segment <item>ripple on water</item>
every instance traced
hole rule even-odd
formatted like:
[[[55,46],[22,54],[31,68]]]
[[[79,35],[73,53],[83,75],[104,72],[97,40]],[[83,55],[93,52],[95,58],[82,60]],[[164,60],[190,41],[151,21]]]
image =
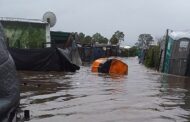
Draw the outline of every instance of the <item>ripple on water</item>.
[[[64,121],[97,122],[123,122],[127,121],[134,122],[161,122],[190,121],[190,79],[186,78],[162,74],[146,68],[142,65],[138,64],[137,58],[128,58],[123,60],[129,65],[129,72],[128,76],[124,76],[110,75],[98,73],[91,73],[90,69],[90,65],[82,66],[80,70],[75,73],[45,72],[21,72],[19,73],[22,80],[21,87],[21,103],[22,109],[30,109],[32,117],[30,121],[35,122],[47,122],[53,121],[60,122]]]

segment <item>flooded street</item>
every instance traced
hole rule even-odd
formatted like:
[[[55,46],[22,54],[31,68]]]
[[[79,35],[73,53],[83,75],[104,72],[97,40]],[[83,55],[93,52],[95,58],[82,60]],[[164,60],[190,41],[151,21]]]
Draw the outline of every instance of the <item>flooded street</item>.
[[[138,64],[137,58],[127,58],[122,60],[129,65],[129,72],[128,76],[112,76],[104,74],[100,74],[92,73],[89,65],[85,66],[82,66],[80,70],[74,73],[42,72],[20,72],[19,74],[21,78],[21,104],[22,110],[30,110],[31,118],[30,122],[102,122],[175,122],[190,121],[190,79],[168,75],[164,75],[146,68],[142,65]]]

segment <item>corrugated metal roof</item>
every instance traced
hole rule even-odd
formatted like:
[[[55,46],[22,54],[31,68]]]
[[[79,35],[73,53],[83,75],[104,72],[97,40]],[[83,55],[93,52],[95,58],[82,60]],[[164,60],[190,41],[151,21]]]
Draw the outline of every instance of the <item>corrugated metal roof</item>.
[[[182,38],[189,38],[190,40],[190,31],[173,31],[169,32],[169,35],[172,39],[177,40],[181,39]]]
[[[48,23],[44,21],[39,19],[32,19],[18,18],[4,17],[0,17],[0,21],[6,21],[15,22],[19,22],[32,23],[45,24],[46,24]]]
[[[72,33],[67,32],[63,32],[51,31],[50,33],[51,37],[51,41],[52,40],[56,43],[63,43],[67,42],[68,39],[71,34]]]

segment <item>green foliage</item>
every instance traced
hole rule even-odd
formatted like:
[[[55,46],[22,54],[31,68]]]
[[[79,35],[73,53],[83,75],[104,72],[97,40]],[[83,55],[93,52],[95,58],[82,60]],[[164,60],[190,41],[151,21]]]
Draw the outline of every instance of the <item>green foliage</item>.
[[[104,37],[99,33],[97,33],[93,35],[92,38],[92,42],[95,43],[97,42],[101,44],[107,44],[108,43],[108,39]]]
[[[120,41],[124,41],[124,36],[125,36],[123,32],[117,31],[116,31],[114,35],[115,35],[116,38]]]
[[[78,36],[81,44],[82,43],[83,44],[84,43],[85,35],[85,34],[81,32],[81,33],[78,34]]]
[[[102,43],[107,44],[109,40],[108,40],[105,36],[101,42]]]
[[[115,45],[119,43],[119,40],[115,37],[117,36],[113,35],[110,40],[110,43]]]
[[[134,46],[133,47],[129,49],[129,57],[133,57],[138,55],[138,48]]]
[[[153,40],[153,36],[152,38],[151,34],[140,34],[138,39],[138,43],[136,45],[140,46],[138,47],[144,49],[149,47],[150,44]]]
[[[84,33],[79,33],[79,35],[78,36],[81,44],[95,44],[97,42],[101,44],[107,44],[109,40],[105,37],[103,36],[99,33],[94,34],[92,37],[88,35],[86,37]]]
[[[156,70],[159,66],[160,61],[159,63],[160,53],[160,47],[158,46],[152,46],[154,47],[150,47],[147,51],[145,58],[145,66],[152,68],[156,68]]]
[[[110,40],[111,44],[117,44],[121,42],[122,41],[124,41],[124,36],[125,36],[123,32],[117,31],[116,31],[112,36]]]
[[[81,32],[81,33],[78,34],[79,39],[81,44],[91,44],[92,42],[92,37],[88,35],[86,37],[85,34]]]
[[[93,44],[97,43],[102,44],[107,44],[109,40],[105,37],[103,36],[99,33],[95,33],[92,37],[90,36],[85,36],[85,34],[81,32],[78,36],[81,44]],[[111,44],[114,44],[115,45],[121,42],[122,41],[124,41],[124,33],[119,31],[116,31],[112,36],[112,38],[110,40]]]
[[[84,39],[83,44],[91,44],[92,42],[92,37],[90,36],[86,36]]]

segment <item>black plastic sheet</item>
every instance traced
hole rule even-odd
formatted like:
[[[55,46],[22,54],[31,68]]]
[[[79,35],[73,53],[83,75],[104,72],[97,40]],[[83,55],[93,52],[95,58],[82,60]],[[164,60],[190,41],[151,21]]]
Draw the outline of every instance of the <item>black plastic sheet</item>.
[[[69,60],[67,59],[69,58],[62,53],[56,48],[51,48],[33,49],[25,49],[9,48],[9,51],[12,56],[14,61],[16,65],[17,70],[21,70],[38,71],[60,71],[75,72],[75,71],[80,69],[80,67],[74,64]]]
[[[17,106],[18,108],[20,98],[19,83],[18,79],[17,78],[17,74],[16,72],[14,63],[7,49],[5,44],[5,40],[1,24],[0,25],[0,122],[6,122],[13,121],[11,120],[15,117],[15,113]]]

